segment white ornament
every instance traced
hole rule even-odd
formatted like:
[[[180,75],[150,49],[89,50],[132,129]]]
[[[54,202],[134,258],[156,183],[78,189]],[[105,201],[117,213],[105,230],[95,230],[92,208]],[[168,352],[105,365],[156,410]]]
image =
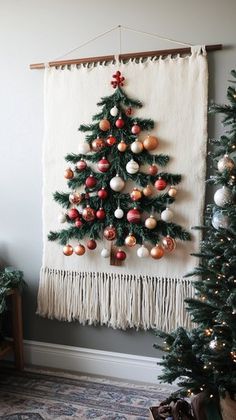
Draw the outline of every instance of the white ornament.
[[[121,219],[124,215],[124,211],[119,207],[115,210],[114,214],[117,219]]]
[[[136,162],[132,159],[127,163],[126,167],[126,171],[130,174],[134,174],[138,172],[139,168],[139,166],[137,162]]]
[[[212,224],[214,228],[218,230],[218,229],[222,228],[223,229],[228,229],[229,225],[229,218],[228,216],[224,214],[219,211],[216,211],[213,216],[212,220]]]
[[[101,252],[101,256],[104,258],[108,258],[110,255],[110,251],[108,249],[104,248],[103,248]]]
[[[124,180],[117,174],[117,175],[110,180],[110,186],[113,191],[119,192],[124,188],[125,184]]]
[[[163,212],[162,210],[161,217],[161,219],[166,222],[170,222],[173,218],[173,214],[174,215],[172,211],[170,209],[166,208]]]
[[[218,161],[217,168],[218,166],[218,171],[222,173],[225,170],[232,171],[235,167],[234,161],[227,155],[225,155]]]
[[[137,256],[140,258],[147,258],[149,256],[149,252],[148,248],[147,248],[143,245],[139,248],[138,248],[137,252]]]
[[[115,105],[113,108],[111,108],[110,112],[111,116],[115,117],[116,116],[118,115],[118,109]]]
[[[232,191],[228,188],[224,186],[223,187],[216,191],[214,195],[214,200],[216,205],[220,207],[224,207],[232,203]]]
[[[80,154],[86,154],[90,152],[90,147],[88,143],[81,143],[80,145],[79,143],[78,150]]]
[[[141,142],[137,140],[135,140],[131,145],[131,150],[134,154],[138,154],[142,152],[144,147],[143,146],[142,142]]]
[[[62,213],[60,215],[59,213],[58,220],[60,223],[65,223],[66,221],[66,214]]]

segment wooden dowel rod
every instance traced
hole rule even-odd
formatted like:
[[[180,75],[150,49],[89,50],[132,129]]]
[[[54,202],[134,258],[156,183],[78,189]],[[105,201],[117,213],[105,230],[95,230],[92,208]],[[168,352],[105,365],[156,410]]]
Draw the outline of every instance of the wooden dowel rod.
[[[156,57],[169,55],[184,54],[191,54],[191,47],[186,48],[168,49],[155,51],[151,51],[128,53],[119,55],[120,60],[125,60],[138,58],[145,57]],[[53,67],[68,65],[79,64],[94,63],[106,61],[107,62],[115,60],[115,55],[108,55],[106,56],[90,57],[86,58],[66,60],[54,61],[47,63],[48,66]],[[206,45],[206,52],[210,52],[222,49],[222,44],[217,44],[213,45]],[[30,69],[45,69],[45,63],[37,63],[35,64],[30,64]]]

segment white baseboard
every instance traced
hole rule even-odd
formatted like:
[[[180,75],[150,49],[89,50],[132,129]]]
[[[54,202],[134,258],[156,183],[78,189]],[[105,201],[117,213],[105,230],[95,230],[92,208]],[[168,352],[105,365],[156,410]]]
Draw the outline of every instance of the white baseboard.
[[[44,367],[68,370],[74,372],[79,372],[87,374],[98,375],[131,381],[139,381],[154,384],[159,384],[157,377],[161,372],[161,368],[157,364],[160,359],[135,355],[112,352],[76,347],[60,345],[35,341],[25,340],[24,345],[25,363]]]

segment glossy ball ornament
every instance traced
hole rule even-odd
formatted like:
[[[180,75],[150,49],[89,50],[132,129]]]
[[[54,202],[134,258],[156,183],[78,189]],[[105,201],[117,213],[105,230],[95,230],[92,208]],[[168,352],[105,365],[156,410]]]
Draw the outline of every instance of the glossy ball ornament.
[[[130,194],[130,196],[133,202],[134,201],[139,201],[142,197],[142,191],[137,188],[134,188]]]
[[[121,141],[118,145],[117,147],[119,151],[123,153],[124,152],[125,152],[127,148],[127,144],[123,141],[125,140],[121,140]]]
[[[108,196],[108,192],[103,186],[98,192],[98,196],[100,199],[105,200]]]
[[[159,142],[157,138],[157,137],[149,135],[148,137],[144,139],[143,145],[146,150],[151,151],[157,148]]]
[[[107,248],[103,248],[101,252],[101,256],[104,258],[106,258],[110,257],[110,252]]]
[[[150,254],[153,259],[160,259],[162,258],[164,254],[164,250],[163,247],[157,244],[156,246],[151,249]]]
[[[119,112],[117,107],[115,106],[113,107],[112,107],[110,111],[110,115],[114,117],[118,115],[118,111]]]
[[[94,239],[90,239],[87,243],[87,247],[89,250],[93,250],[96,249],[97,245],[96,241]]]
[[[92,150],[96,152],[101,150],[105,145],[105,143],[104,139],[100,138],[95,138],[97,139],[93,140],[91,146],[92,146]]]
[[[100,161],[99,159],[98,166],[99,171],[104,173],[108,171],[110,167],[110,163],[104,156]]]
[[[136,135],[140,133],[141,129],[141,127],[136,123],[138,122],[135,122],[131,129],[132,134],[135,134]]]
[[[107,138],[106,142],[109,146],[113,146],[116,142],[117,141],[115,137],[111,135]]]
[[[96,213],[94,209],[93,209],[88,205],[87,204],[86,208],[83,209],[82,216],[85,221],[89,222],[95,220],[96,216]]]
[[[134,209],[130,209],[127,214],[127,220],[131,223],[132,223],[136,224],[141,222],[141,215],[139,210],[135,208]]]
[[[66,214],[64,213],[60,213],[58,217],[58,218],[59,223],[65,223],[67,219],[66,218]]]
[[[104,209],[103,208],[99,208],[101,209],[97,210],[96,215],[97,219],[101,220],[105,219],[106,215],[106,213]]]
[[[73,247],[69,244],[67,244],[67,245],[63,247],[63,252],[65,256],[71,256],[73,253]]]
[[[165,210],[161,212],[161,219],[166,222],[170,222],[173,218],[174,215],[172,211],[168,208],[165,209]]]
[[[225,170],[231,171],[235,168],[235,164],[234,162],[228,155],[224,155],[218,162],[217,167],[218,167],[218,171],[222,173]]]
[[[177,189],[173,186],[172,185],[168,191],[168,195],[171,197],[175,197],[177,193]]]
[[[75,219],[75,225],[77,228],[81,228],[83,225],[83,221],[79,218],[81,217],[79,217]]]
[[[77,171],[81,172],[86,169],[87,165],[87,163],[83,160],[81,160],[77,162],[76,165]]]
[[[233,199],[232,196],[232,192],[229,188],[225,187],[223,187],[221,188],[215,192],[214,197],[215,204],[220,207],[225,207],[230,204],[231,204]]]
[[[148,171],[150,175],[155,176],[158,172],[158,167],[154,164],[152,164],[148,169]]]
[[[156,180],[154,186],[155,184],[155,188],[158,190],[160,190],[160,191],[165,189],[167,185],[167,183],[164,179],[160,178]]]
[[[105,131],[111,130],[110,129],[111,126],[109,120],[105,119],[104,119],[99,122],[99,126],[100,130]]]
[[[149,252],[148,248],[147,248],[143,245],[139,248],[138,248],[137,252],[137,256],[140,258],[147,258],[149,256]]]
[[[71,168],[67,168],[64,173],[64,177],[67,179],[72,179],[74,177],[74,173]]]
[[[84,196],[85,195],[80,193],[74,192],[70,194],[69,195],[69,199],[70,203],[74,204],[78,204],[81,203],[82,200],[83,202]]]
[[[151,186],[149,185],[147,185],[143,190],[143,192],[142,190],[144,196],[146,197],[150,197],[153,193],[153,190]]]
[[[95,187],[97,183],[97,179],[92,175],[91,175],[86,179],[85,184],[87,188],[91,188]]]
[[[73,208],[69,209],[67,213],[69,218],[72,220],[75,220],[78,216],[79,218],[79,212],[76,208]]]
[[[132,174],[134,174],[138,172],[139,170],[139,164],[132,159],[126,164],[126,169],[127,173]]]
[[[157,221],[153,215],[152,215],[146,219],[145,222],[145,226],[146,228],[151,230],[155,228],[157,225]]]
[[[162,242],[162,244],[165,250],[169,252],[170,252],[174,251],[176,247],[176,243],[174,239],[168,235],[165,237],[163,237]]]
[[[212,220],[212,224],[214,228],[218,230],[219,229],[228,229],[230,221],[229,217],[225,214],[220,212],[221,211],[216,211],[213,216]]]
[[[124,211],[119,207],[115,210],[114,215],[117,219],[121,219],[124,215]]]
[[[131,145],[131,150],[134,154],[138,154],[142,152],[144,148],[143,145],[143,143],[137,139],[137,140],[134,141]]]
[[[85,247],[81,244],[80,244],[76,246],[75,245],[74,251],[76,255],[80,256],[84,255],[85,251]]]
[[[78,150],[79,154],[86,154],[90,152],[90,146],[89,144],[84,142],[85,143],[80,143],[78,147]]]
[[[125,182],[118,174],[110,180],[110,186],[113,191],[120,192],[125,186]]]
[[[122,261],[124,261],[126,258],[126,254],[123,250],[119,249],[116,253],[116,259]]]
[[[125,239],[125,245],[127,245],[129,247],[133,247],[135,246],[137,241],[136,240],[135,236],[134,236],[130,233]]]
[[[119,117],[116,121],[115,123],[116,127],[120,129],[124,127],[124,123],[125,124],[123,119],[121,118],[123,117]]]
[[[111,226],[107,226],[104,231],[104,236],[108,241],[112,241],[112,240],[116,239],[116,230],[114,226],[110,225]]]

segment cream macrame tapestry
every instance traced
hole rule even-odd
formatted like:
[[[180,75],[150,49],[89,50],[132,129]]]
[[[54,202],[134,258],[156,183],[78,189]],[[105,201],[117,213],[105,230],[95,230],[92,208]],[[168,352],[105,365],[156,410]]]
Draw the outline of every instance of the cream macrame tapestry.
[[[193,296],[193,288],[189,279],[184,278],[185,274],[192,270],[197,261],[190,254],[198,249],[200,239],[196,230],[192,232],[192,240],[184,242],[178,240],[175,252],[167,253],[159,260],[137,258],[137,247],[131,249],[127,259],[121,267],[109,265],[109,260],[100,256],[105,240],[98,241],[97,251],[87,252],[81,257],[74,254],[69,257],[63,255],[61,244],[47,241],[48,231],[62,229],[57,217],[61,210],[59,205],[53,201],[53,192],[58,191],[66,191],[66,181],[63,175],[66,165],[64,158],[68,153],[78,153],[78,145],[84,142],[85,134],[78,131],[79,125],[91,123],[93,115],[99,112],[97,105],[101,97],[110,95],[112,89],[110,82],[113,74],[119,69],[126,79],[125,91],[130,97],[139,99],[144,106],[134,114],[138,117],[154,119],[155,126],[151,133],[159,138],[158,153],[168,154],[170,158],[166,171],[182,175],[182,181],[178,186],[178,195],[172,207],[174,214],[174,221],[190,232],[192,226],[200,225],[202,220],[205,186],[207,123],[207,85],[208,81],[207,60],[204,48],[194,47],[190,56],[139,60],[130,60],[126,63],[116,63],[50,68],[45,68],[45,127],[43,165],[43,228],[44,242],[43,263],[38,295],[38,315],[68,321],[77,320],[81,323],[98,324],[125,329],[131,327],[147,329],[157,327],[168,332],[179,325],[190,327],[190,321],[184,309],[184,299],[189,296]]]

